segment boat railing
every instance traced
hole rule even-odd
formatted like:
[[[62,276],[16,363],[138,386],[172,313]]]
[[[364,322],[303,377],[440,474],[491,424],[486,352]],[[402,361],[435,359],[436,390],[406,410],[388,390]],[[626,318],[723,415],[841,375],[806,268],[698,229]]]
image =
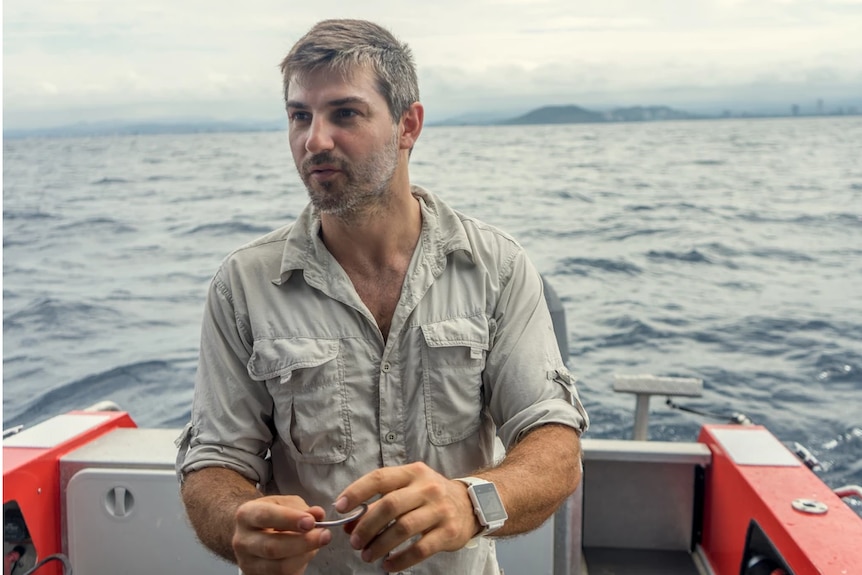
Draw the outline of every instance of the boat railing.
[[[633,440],[648,440],[649,400],[654,395],[662,395],[670,397],[701,397],[703,389],[703,380],[696,378],[670,377],[662,377],[651,375],[615,375],[613,389],[616,393],[630,393],[636,395],[636,402],[633,432]]]
[[[856,485],[845,485],[834,489],[834,492],[841,498],[854,497],[862,499],[862,486]]]

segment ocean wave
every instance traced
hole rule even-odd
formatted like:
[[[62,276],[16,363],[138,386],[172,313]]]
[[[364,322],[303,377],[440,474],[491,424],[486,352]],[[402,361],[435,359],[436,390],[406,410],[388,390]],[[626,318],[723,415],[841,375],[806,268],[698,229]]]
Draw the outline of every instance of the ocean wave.
[[[636,265],[624,260],[615,260],[600,258],[589,258],[569,257],[560,261],[554,273],[563,274],[570,274],[588,276],[592,271],[596,271],[614,273],[620,273],[628,275],[638,275],[643,271]]]
[[[6,208],[3,212],[3,219],[11,221],[22,220],[37,220],[56,219],[59,217],[54,214],[44,211],[40,208],[29,208],[15,209]]]
[[[103,217],[93,217],[74,221],[57,226],[55,230],[64,231],[75,231],[80,229],[84,229],[89,233],[107,233],[124,234],[137,232],[137,228],[126,223],[111,218]]]
[[[99,319],[115,319],[121,315],[117,310],[113,308],[80,302],[65,301],[55,298],[43,297],[32,301],[22,309],[4,315],[4,333],[8,330],[21,329],[24,333],[37,332],[48,332],[51,336],[62,337],[66,332],[71,332],[74,337],[81,337],[85,330],[81,329]]]
[[[566,200],[578,200],[582,202],[591,204],[595,202],[594,199],[582,193],[573,191],[566,189],[560,190],[548,190],[542,195],[549,197]]]
[[[197,226],[183,233],[183,235],[213,235],[220,236],[232,234],[249,235],[262,235],[271,231],[270,227],[263,226],[242,222],[229,221],[225,222],[210,223]]]
[[[159,175],[152,175],[154,176],[149,176],[143,181],[150,182],[154,182],[177,181],[186,181],[193,180],[191,176],[160,175]]]
[[[125,409],[142,407],[140,401],[143,396],[158,397],[158,393],[176,384],[176,375],[177,367],[171,362],[158,360],[138,362],[124,365],[68,382],[38,395],[4,424],[8,427],[21,424],[31,425],[47,417],[77,409],[83,409],[102,400],[111,400]]]
[[[688,202],[656,202],[649,204],[637,204],[626,206],[623,210],[630,212],[655,211],[680,210],[681,211],[694,211],[704,213],[712,213],[713,209],[708,206],[695,204]]]
[[[785,216],[769,215],[758,212],[745,211],[728,214],[727,219],[741,220],[746,222],[755,223],[797,224],[809,227],[823,227],[826,231],[836,224],[858,227],[862,224],[862,214],[843,212],[817,214],[789,215]]]
[[[704,263],[709,264],[714,263],[708,257],[696,249],[692,249],[685,252],[659,251],[651,250],[646,254],[649,259],[654,260],[658,260],[681,261],[691,263]]]
[[[862,213],[852,213],[841,212],[837,213],[831,213],[813,216],[811,215],[805,215],[794,218],[791,222],[795,223],[809,225],[819,225],[830,226],[834,224],[856,226],[862,226]]]
[[[817,360],[814,366],[818,371],[816,378],[820,382],[834,384],[860,384],[862,387],[862,357],[856,357],[849,353],[839,354],[828,353],[830,354],[818,354]]]
[[[773,261],[780,260],[790,262],[798,262],[809,263],[817,261],[815,258],[798,251],[779,248],[761,248],[746,252],[753,257],[767,259]]]
[[[612,328],[612,333],[603,336],[596,347],[602,348],[632,346],[637,346],[643,344],[651,344],[658,340],[676,336],[672,331],[660,329],[649,324],[646,320],[627,316],[615,316],[600,322],[604,326]]]
[[[636,229],[614,235],[608,235],[606,239],[613,241],[623,241],[631,238],[643,236],[649,236],[667,233],[675,233],[676,231],[670,228],[643,228],[639,229]]]

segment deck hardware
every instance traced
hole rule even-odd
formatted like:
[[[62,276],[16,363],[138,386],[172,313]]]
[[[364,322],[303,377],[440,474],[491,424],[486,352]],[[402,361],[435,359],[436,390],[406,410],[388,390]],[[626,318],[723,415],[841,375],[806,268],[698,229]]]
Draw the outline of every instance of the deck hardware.
[[[701,397],[703,389],[703,380],[695,378],[671,377],[659,377],[647,374],[643,375],[623,375],[615,374],[613,390],[618,393],[630,393],[636,395],[636,409],[633,433],[633,440],[648,440],[649,399],[653,395],[681,396],[690,397]]]
[[[131,492],[123,486],[118,486],[108,491],[105,497],[105,507],[109,514],[118,518],[122,518],[130,515],[134,506],[134,498]]]
[[[834,491],[838,497],[842,498],[849,497],[856,497],[862,500],[862,486],[856,485],[846,485],[835,488]]]
[[[24,425],[18,425],[11,428],[4,430],[2,436],[4,439],[20,432],[24,429]]]
[[[800,499],[802,498],[793,500],[792,505],[794,509],[801,512],[811,514],[825,514],[828,510],[828,506],[820,501],[812,499]]]

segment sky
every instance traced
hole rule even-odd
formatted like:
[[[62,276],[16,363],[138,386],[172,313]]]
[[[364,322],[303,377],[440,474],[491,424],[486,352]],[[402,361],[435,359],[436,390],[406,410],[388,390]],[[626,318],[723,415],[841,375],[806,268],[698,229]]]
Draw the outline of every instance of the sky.
[[[810,112],[822,98],[826,110],[852,102],[862,111],[862,0],[506,0],[316,0],[309,2],[278,0],[4,0],[3,5],[3,129],[35,128],[94,121],[163,119],[274,120],[284,115],[278,64],[294,42],[317,21],[328,18],[363,18],[379,22],[413,47],[427,121],[438,121],[466,114],[510,115],[548,104],[575,104],[598,109],[629,105],[671,105],[686,110],[779,108],[787,111],[793,103]]]

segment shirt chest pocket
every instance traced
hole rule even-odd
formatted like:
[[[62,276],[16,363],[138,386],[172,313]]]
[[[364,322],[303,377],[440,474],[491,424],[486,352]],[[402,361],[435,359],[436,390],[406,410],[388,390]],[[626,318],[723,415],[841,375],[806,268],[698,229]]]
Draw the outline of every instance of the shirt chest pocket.
[[[273,418],[276,431],[297,461],[308,463],[329,464],[343,462],[351,452],[353,444],[350,429],[349,407],[344,382],[343,359],[339,340],[314,338],[285,338],[255,342],[253,353],[248,364],[249,373],[254,380],[265,381],[273,400],[274,408]]]
[[[482,387],[482,375],[485,365],[485,356],[489,347],[489,335],[488,322],[483,314],[469,317],[453,318],[420,326],[424,340],[422,351],[422,371],[427,429],[430,442],[435,445],[444,446],[464,439],[476,432],[480,425],[483,406]]]

